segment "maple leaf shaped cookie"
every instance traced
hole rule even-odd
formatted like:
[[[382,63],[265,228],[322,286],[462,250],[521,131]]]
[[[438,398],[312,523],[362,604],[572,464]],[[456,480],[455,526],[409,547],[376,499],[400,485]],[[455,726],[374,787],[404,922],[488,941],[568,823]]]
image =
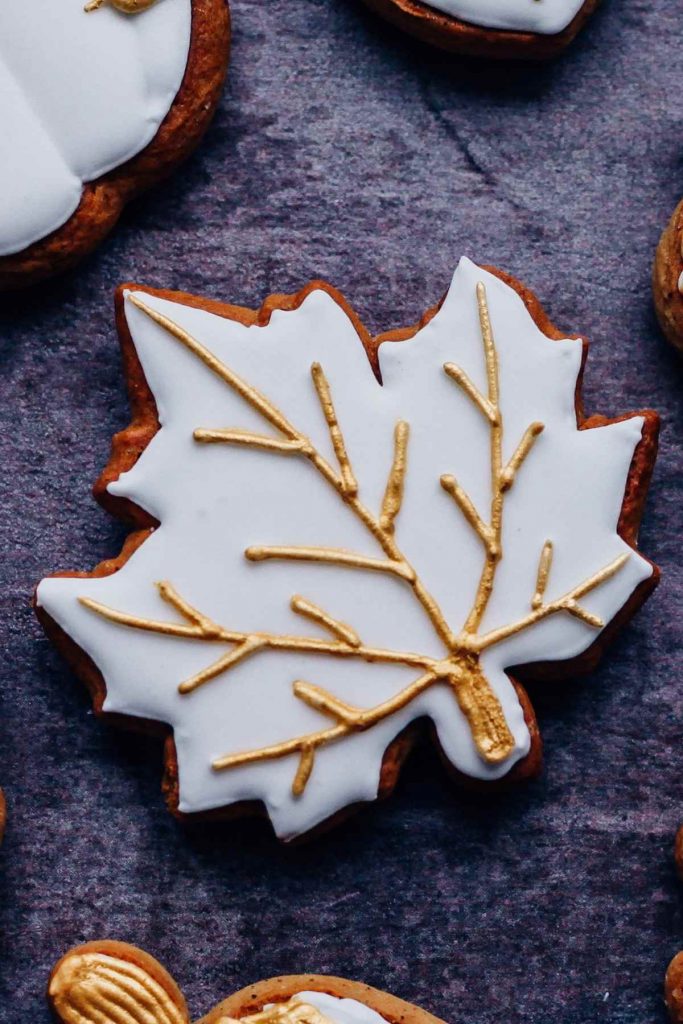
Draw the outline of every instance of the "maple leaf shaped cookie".
[[[615,630],[657,583],[657,570],[635,550],[636,533],[656,446],[657,414],[583,420],[576,404],[585,348],[580,340],[560,340],[528,292],[526,303],[508,281],[462,260],[444,302],[417,328],[370,339],[337,292],[319,283],[292,298],[272,298],[259,313],[127,287],[119,295],[119,318],[134,414],[133,425],[116,439],[110,464],[96,490],[104,505],[141,526],[119,559],[79,578],[47,578],[37,590],[38,615],[92,688],[97,709],[170,726],[166,788],[172,809],[184,814],[264,805],[279,836],[289,838],[310,831],[345,808],[389,792],[419,720],[428,719],[447,764],[459,775],[490,782],[536,769],[540,745],[529,701],[509,676],[555,678],[590,666]]]
[[[104,940],[75,948],[63,957],[52,972],[48,988],[48,1000],[60,1024],[102,1024],[109,1020],[129,1024],[189,1024],[190,1016],[180,989],[168,972],[149,954],[126,943]],[[306,974],[277,977],[256,983],[234,994],[219,1004],[196,1024],[275,1024],[433,1024],[443,1024],[440,1020],[422,1009],[370,986],[338,977]]]
[[[136,0],[105,0],[99,5],[80,0],[23,0],[0,4],[0,132],[7,141],[0,164],[0,290],[28,284],[69,267],[95,247],[112,228],[126,203],[166,173],[192,151],[210,122],[217,103],[228,60],[230,35],[227,0]]]

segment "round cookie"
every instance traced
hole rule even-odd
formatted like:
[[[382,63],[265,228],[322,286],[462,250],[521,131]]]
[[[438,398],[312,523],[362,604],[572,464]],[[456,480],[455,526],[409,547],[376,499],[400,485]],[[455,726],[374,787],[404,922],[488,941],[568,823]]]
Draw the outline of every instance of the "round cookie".
[[[547,59],[555,56],[571,43],[597,6],[598,0],[428,0],[364,0],[368,6],[399,28],[430,44],[454,53],[491,58]]]
[[[104,940],[77,947],[61,959],[52,972],[48,987],[48,1000],[57,1020],[64,1024],[101,1024],[105,1020],[125,1020],[129,1024],[189,1024],[190,1016],[181,991],[167,971],[148,953],[125,943]],[[248,1024],[443,1024],[438,1018],[398,998],[364,984],[335,977],[308,974],[278,977],[249,986],[224,1000],[196,1024],[232,1024],[236,1020]]]
[[[166,175],[197,146],[217,105],[229,55],[230,29],[227,0],[130,0],[84,5],[83,0],[25,0],[0,6],[0,125],[7,142],[0,165],[0,291],[28,285],[71,267],[95,248],[112,229],[126,203]]]
[[[683,199],[678,205],[662,235],[657,248],[653,270],[653,289],[655,308],[660,325],[667,339],[678,349],[683,350]]]
[[[679,952],[670,962],[665,976],[664,989],[665,1002],[670,1020],[674,1024],[683,1024],[683,952]]]
[[[426,721],[450,774],[470,785],[494,786],[538,771],[541,745],[532,709],[518,679],[556,679],[591,669],[613,635],[655,587],[659,571],[636,550],[637,531],[656,449],[658,418],[651,410],[611,420],[583,415],[580,390],[587,343],[561,337],[530,292],[511,278],[462,259],[445,300],[413,327],[371,338],[338,291],[316,282],[295,296],[271,296],[258,311],[128,285],[118,293],[118,322],[134,423],[115,438],[111,458],[94,492],[104,506],[136,527],[121,555],[88,573],[48,578],[36,590],[38,618],[91,690],[97,713],[167,733],[165,795],[177,815],[267,812],[279,837],[292,840],[340,817],[357,804],[390,794],[403,760]]]

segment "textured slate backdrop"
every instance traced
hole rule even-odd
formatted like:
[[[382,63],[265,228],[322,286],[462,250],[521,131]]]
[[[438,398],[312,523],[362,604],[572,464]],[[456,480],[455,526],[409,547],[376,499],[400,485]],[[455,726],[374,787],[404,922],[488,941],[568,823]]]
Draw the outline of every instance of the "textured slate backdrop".
[[[495,68],[441,57],[388,29],[352,0],[233,0],[234,44],[230,81],[216,122],[199,154],[167,184],[129,210],[115,235],[79,272],[0,308],[1,583],[3,660],[0,702],[0,778],[12,817],[0,860],[0,1022],[47,1021],[42,992],[50,966],[72,944],[106,935],[137,942],[161,958],[175,974],[197,1016],[239,985],[287,971],[335,972],[386,988],[455,1023],[659,1024],[664,1018],[660,994],[664,965],[683,944],[682,897],[674,878],[670,850],[674,831],[683,816],[681,719],[681,365],[657,332],[650,303],[649,273],[657,236],[681,192],[681,11],[666,0],[608,0],[573,50],[551,67]],[[614,413],[651,404],[663,413],[663,440],[641,544],[665,569],[662,586],[592,678],[536,697],[548,753],[544,778],[506,799],[474,800],[452,793],[429,750],[414,757],[393,800],[305,849],[280,849],[261,824],[184,829],[168,816],[158,795],[160,748],[109,729],[93,719],[86,697],[42,636],[27,605],[32,585],[49,570],[88,566],[118,550],[123,533],[90,499],[89,487],[107,457],[110,435],[128,421],[112,317],[112,288],[124,278],[254,305],[270,290],[293,290],[319,275],[340,286],[373,330],[410,323],[441,294],[461,253],[508,269],[538,291],[556,324],[594,340],[586,384],[587,410]]]

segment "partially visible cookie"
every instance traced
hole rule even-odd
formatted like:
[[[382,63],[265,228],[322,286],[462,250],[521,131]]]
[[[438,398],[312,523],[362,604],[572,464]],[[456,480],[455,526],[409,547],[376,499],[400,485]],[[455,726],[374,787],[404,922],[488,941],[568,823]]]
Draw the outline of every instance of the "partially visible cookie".
[[[0,167],[0,291],[31,284],[70,267],[95,248],[115,224],[126,203],[166,175],[195,148],[210,121],[217,104],[228,61],[230,34],[228,0],[64,0],[25,0],[0,4],[0,134],[4,141]]]
[[[547,59],[556,55],[569,45],[597,6],[598,0],[427,0],[365,0],[366,4],[393,24],[420,39],[444,50],[467,55],[495,58]]]
[[[104,1024],[109,1021],[130,1024],[189,1024],[190,1016],[181,991],[167,971],[150,955],[131,945],[105,940],[78,947],[61,959],[52,973],[48,988],[48,1001],[60,1024]],[[439,1019],[409,1003],[367,985],[332,976],[310,975],[292,975],[262,981],[239,991],[219,1004],[196,1024],[232,1024],[236,1020],[248,1024],[443,1024]]]
[[[666,972],[664,986],[665,1002],[672,1024],[683,1024],[683,952],[679,952],[672,960]]]
[[[660,239],[656,253],[653,271],[653,288],[655,307],[660,326],[668,340],[676,347],[683,351],[683,200],[680,201]]]

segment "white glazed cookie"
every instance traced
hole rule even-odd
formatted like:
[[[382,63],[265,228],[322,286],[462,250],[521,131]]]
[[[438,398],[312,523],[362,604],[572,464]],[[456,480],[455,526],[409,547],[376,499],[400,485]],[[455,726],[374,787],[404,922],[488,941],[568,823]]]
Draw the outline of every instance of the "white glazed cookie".
[[[653,565],[635,551],[636,528],[655,451],[657,416],[650,411],[612,422],[599,419],[577,429],[577,393],[585,347],[580,340],[548,340],[552,329],[537,309],[541,330],[515,288],[464,259],[440,308],[417,330],[384,336],[378,351],[334,289],[315,285],[291,300],[266,304],[262,314],[132,290],[123,293],[121,313],[127,364],[135,353],[136,432],[121,435],[99,491],[106,506],[160,527],[115,564],[87,578],[47,578],[37,590],[38,613],[73,655],[104,711],[166,723],[173,729],[171,802],[183,815],[260,802],[281,838],[304,834],[357,802],[373,800],[384,788],[385,752],[418,719],[431,719],[444,756],[456,772],[478,781],[498,781],[534,753],[529,716],[507,668],[542,663],[546,677],[567,673],[612,633],[605,626],[630,614],[657,582]],[[377,359],[380,387],[367,355]]]
[[[197,125],[185,122],[193,96],[200,89],[208,109],[201,119],[204,130],[214,106],[228,57],[228,28],[226,0],[160,0],[133,14],[124,14],[108,2],[87,12],[83,0],[24,0],[0,5],[0,129],[6,142],[0,164],[0,258],[0,285],[21,284],[52,271],[30,248],[66,228],[62,243],[69,256],[98,239],[83,238],[85,230],[98,235],[110,227],[112,203],[123,201],[149,181],[135,181],[135,164],[126,167],[126,183],[107,178],[107,202],[94,200],[91,186],[135,158],[155,139],[177,100],[187,74],[184,117],[177,109],[172,141],[180,152],[172,154],[174,164],[184,153],[180,138],[185,133],[189,149],[198,139]],[[57,270],[65,254],[53,244],[51,256]],[[167,161],[161,144],[155,159],[162,173]],[[86,218],[70,224],[83,204],[88,206]],[[144,168],[145,178],[154,176],[154,167]],[[195,81],[202,65],[202,82]],[[209,28],[216,36],[210,42]]]
[[[125,943],[105,940],[77,947],[61,959],[53,971],[48,986],[48,1000],[57,1020],[64,1024],[102,1024],[109,1021],[130,1024],[189,1024],[190,1016],[182,993],[172,978],[156,960],[143,951]],[[255,983],[225,999],[196,1024],[319,1024],[444,1024],[429,1013],[386,993],[363,984],[336,977],[309,974],[279,977]]]
[[[549,35],[560,33],[570,24],[583,5],[583,0],[429,0],[429,6],[457,18],[483,27]]]
[[[455,52],[492,57],[548,58],[554,56],[569,44],[597,5],[597,0],[365,0],[368,5],[401,28],[441,48]]]

